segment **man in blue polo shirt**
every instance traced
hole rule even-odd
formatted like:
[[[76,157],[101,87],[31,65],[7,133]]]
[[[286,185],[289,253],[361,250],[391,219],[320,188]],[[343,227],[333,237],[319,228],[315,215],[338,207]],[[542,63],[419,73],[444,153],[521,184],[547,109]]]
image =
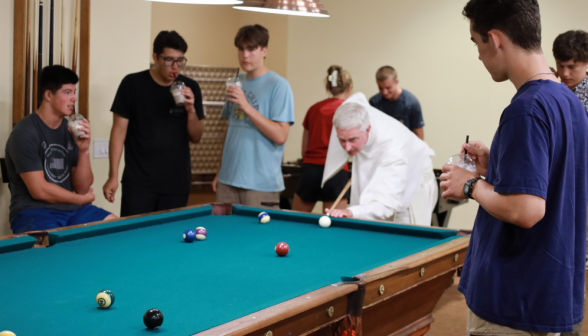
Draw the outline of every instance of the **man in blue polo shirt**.
[[[397,72],[392,66],[383,66],[376,72],[376,81],[379,89],[379,93],[370,98],[369,102],[371,106],[376,108],[399,121],[403,124],[422,140],[424,140],[424,126],[425,126],[420,103],[416,96],[407,90],[399,86],[399,81]]]
[[[583,319],[586,237],[586,207],[588,200],[588,116],[580,101],[550,70],[541,51],[541,22],[537,0],[470,0],[462,12],[470,21],[471,40],[477,45],[480,60],[496,82],[510,80],[518,91],[503,113],[490,149],[477,141],[462,146],[476,162],[477,174],[452,165],[444,165],[441,186],[444,198],[455,199],[473,198],[480,203],[459,287],[470,310],[468,317],[468,334],[475,335],[553,335],[572,330]]]

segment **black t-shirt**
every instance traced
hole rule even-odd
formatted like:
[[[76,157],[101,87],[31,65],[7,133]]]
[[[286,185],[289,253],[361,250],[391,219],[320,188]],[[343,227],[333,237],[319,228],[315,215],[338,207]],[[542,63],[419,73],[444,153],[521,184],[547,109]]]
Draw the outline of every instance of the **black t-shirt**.
[[[29,172],[44,171],[45,180],[69,191],[73,191],[71,179],[71,168],[77,166],[78,158],[78,148],[71,134],[68,130],[67,121],[64,117],[61,125],[56,129],[49,128],[37,114],[33,113],[20,121],[13,130],[6,144],[6,162],[11,191],[10,222],[14,219],[17,213],[26,210],[40,208],[61,211],[74,211],[80,208],[80,205],[70,204],[52,204],[35,200],[30,193],[20,174]]]
[[[190,193],[191,183],[191,172],[189,142],[190,141],[187,126],[187,110],[183,107],[176,107],[170,87],[157,84],[152,77],[148,69],[141,72],[128,75],[121,82],[112,106],[111,111],[118,114],[129,121],[125,143],[125,167],[122,179],[122,183],[126,185],[144,188],[157,193],[170,194],[185,194]],[[204,118],[201,90],[197,82],[180,74],[178,80],[184,82],[194,92],[196,114],[200,120]]]

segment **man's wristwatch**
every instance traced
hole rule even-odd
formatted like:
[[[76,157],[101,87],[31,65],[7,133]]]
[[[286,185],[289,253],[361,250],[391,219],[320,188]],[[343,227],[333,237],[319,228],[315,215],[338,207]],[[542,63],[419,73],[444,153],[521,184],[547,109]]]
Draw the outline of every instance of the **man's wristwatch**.
[[[473,199],[472,195],[474,183],[475,184],[479,179],[480,181],[481,177],[477,177],[467,181],[464,185],[463,190],[464,193],[468,198]]]

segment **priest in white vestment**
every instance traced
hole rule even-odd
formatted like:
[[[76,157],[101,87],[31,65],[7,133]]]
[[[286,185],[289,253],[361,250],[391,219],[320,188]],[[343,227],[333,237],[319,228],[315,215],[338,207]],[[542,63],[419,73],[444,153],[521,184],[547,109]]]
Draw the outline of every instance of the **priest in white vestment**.
[[[350,157],[352,158],[352,180],[350,206],[346,209],[333,209],[330,215],[334,217],[351,217],[360,219],[389,221],[397,223],[430,226],[432,213],[438,197],[437,185],[431,158],[434,154],[433,150],[402,123],[371,106],[363,93],[356,93],[346,100],[338,109],[333,118],[333,125],[323,177],[323,184],[343,167]]]

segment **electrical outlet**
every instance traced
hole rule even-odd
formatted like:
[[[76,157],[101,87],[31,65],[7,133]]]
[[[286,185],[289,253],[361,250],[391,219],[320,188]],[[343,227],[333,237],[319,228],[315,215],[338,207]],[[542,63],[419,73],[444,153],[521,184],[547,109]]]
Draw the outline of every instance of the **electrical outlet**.
[[[94,144],[93,157],[96,158],[108,158],[109,156],[109,140],[107,139],[96,139],[95,141],[94,139]]]

